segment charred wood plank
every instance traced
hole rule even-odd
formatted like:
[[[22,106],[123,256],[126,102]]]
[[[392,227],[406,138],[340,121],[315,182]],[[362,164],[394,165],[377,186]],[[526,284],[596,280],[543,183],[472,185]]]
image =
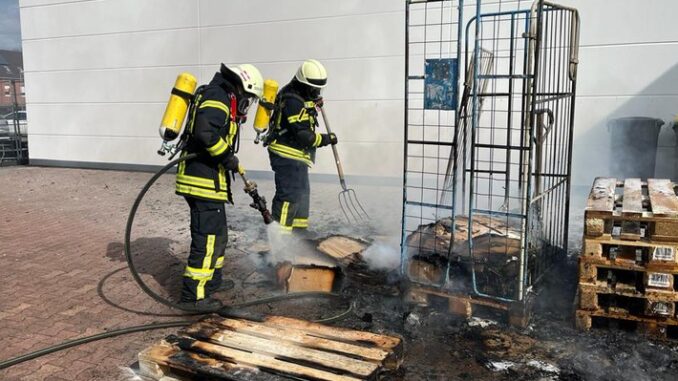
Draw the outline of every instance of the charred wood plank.
[[[239,349],[202,341],[189,337],[172,337],[167,339],[178,347],[183,350],[196,352],[207,355],[211,358],[216,358],[222,360],[255,367],[269,373],[291,376],[317,380],[338,381],[353,381],[361,379],[350,375],[337,374],[337,373],[298,364],[288,361],[283,356],[273,356],[266,354]]]
[[[648,190],[652,211],[656,215],[678,216],[678,198],[674,190],[673,185],[669,179],[648,179]]]
[[[609,178],[599,177],[594,180],[594,184],[588,198],[587,205],[587,210],[602,212],[613,212],[615,204],[615,192],[617,181],[615,178]]]
[[[207,340],[221,346],[264,355],[275,358],[298,359],[310,364],[341,373],[342,372],[355,376],[367,378],[374,374],[378,369],[379,365],[364,361],[317,349],[303,347],[273,338],[267,338],[257,337],[229,330],[223,330],[208,322],[199,322],[183,331],[188,335],[199,340]]]
[[[253,322],[244,320],[211,318],[206,321],[221,328],[243,333],[253,336],[289,342],[308,348],[314,348],[348,355],[352,357],[358,357],[367,361],[380,362],[385,360],[392,352],[384,349],[364,346],[336,341],[315,336],[292,328],[267,326]]]

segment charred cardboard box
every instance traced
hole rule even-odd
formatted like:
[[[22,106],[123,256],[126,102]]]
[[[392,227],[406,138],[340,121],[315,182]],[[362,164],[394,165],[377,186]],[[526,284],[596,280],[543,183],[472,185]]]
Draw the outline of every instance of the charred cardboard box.
[[[434,285],[443,285],[446,290],[469,294],[472,290],[472,270],[475,269],[476,282],[479,292],[510,298],[516,296],[520,266],[521,237],[519,233],[517,222],[509,221],[509,223],[485,216],[474,216],[471,225],[467,216],[457,216],[454,221],[454,227],[451,218],[443,218],[434,223],[418,226],[420,227],[406,238],[408,260],[406,271],[409,279],[415,282]],[[469,244],[469,236],[472,237],[472,250]],[[446,280],[446,271],[450,272]],[[469,235],[469,224],[472,230]]]

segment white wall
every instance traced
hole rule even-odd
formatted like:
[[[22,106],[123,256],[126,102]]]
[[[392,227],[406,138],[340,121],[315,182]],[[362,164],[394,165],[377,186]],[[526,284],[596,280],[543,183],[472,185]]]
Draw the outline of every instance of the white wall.
[[[674,152],[675,137],[670,124],[678,111],[678,30],[670,26],[674,23],[673,15],[678,11],[678,2],[670,0],[563,0],[559,2],[579,8],[582,21],[579,74],[576,106],[573,180],[576,185],[590,185],[595,176],[605,175],[608,170],[608,162],[615,159],[616,153],[609,152],[609,137],[606,125],[610,119],[629,116],[646,116],[662,119],[666,122],[660,135],[655,177],[676,177]]]
[[[80,0],[24,0],[20,1],[30,131],[29,136],[30,155],[34,159],[121,163],[160,164],[165,160],[154,154],[160,142],[156,129],[176,73],[187,70],[197,74],[202,82],[208,81],[220,62],[230,64],[250,62],[259,66],[265,76],[286,83],[302,60],[311,56],[325,62],[331,77],[325,95],[330,118],[341,142],[340,147],[348,174],[401,176],[402,154],[404,43],[404,0],[353,0],[331,1],[297,0]],[[582,23],[573,171],[575,185],[589,185],[595,176],[606,175],[610,156],[606,122],[620,116],[651,116],[670,121],[678,111],[678,30],[673,19],[678,9],[678,2],[671,0],[556,0],[579,9]],[[250,169],[268,169],[267,154],[251,143],[253,134],[248,125],[243,136],[240,158]],[[656,176],[672,176],[674,136],[667,125],[661,136]],[[334,169],[329,149],[320,152],[315,173],[332,173]],[[501,7],[529,6],[529,1],[504,1]]]
[[[75,1],[21,0],[21,12],[28,106],[30,117],[29,145],[31,159],[140,164],[161,164],[165,161],[155,153],[160,143],[157,128],[176,75],[183,70],[193,72],[201,82],[208,82],[221,64],[254,63],[266,77],[287,83],[303,60],[310,57],[322,60],[329,72],[329,84],[324,94],[333,128],[341,140],[340,150],[348,174],[397,176],[401,173],[402,153],[404,2],[388,0],[325,2],[310,0],[267,1],[263,0],[123,0]],[[268,155],[264,149],[251,143],[254,137],[250,122],[244,130],[239,157],[248,169],[269,170]],[[334,173],[334,163],[329,148],[319,152],[315,173]]]

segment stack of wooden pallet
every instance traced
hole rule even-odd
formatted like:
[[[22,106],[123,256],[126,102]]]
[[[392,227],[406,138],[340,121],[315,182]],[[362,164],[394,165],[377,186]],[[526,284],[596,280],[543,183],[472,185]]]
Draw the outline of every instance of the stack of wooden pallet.
[[[183,330],[177,335],[171,335],[138,354],[141,375],[157,380],[170,381],[199,380],[257,380],[262,381],[283,379],[343,381],[376,380],[384,371],[397,369],[402,362],[403,346],[402,340],[397,337],[335,327],[279,316],[269,316],[262,322],[224,318],[214,315],[207,317]]]
[[[627,179],[623,182],[613,178],[597,178],[590,193],[586,210],[583,249],[579,262],[579,299],[576,314],[576,323],[579,328],[587,330],[594,325],[615,325],[624,326],[664,338],[678,338],[678,254],[678,198],[675,191],[676,187],[670,180],[652,179],[643,182],[639,179]]]

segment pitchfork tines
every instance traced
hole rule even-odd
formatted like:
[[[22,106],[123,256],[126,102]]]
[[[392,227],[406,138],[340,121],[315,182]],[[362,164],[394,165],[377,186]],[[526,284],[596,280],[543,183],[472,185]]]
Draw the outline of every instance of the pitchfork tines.
[[[342,212],[349,223],[359,223],[369,221],[369,216],[360,203],[354,190],[346,187],[345,182],[341,180],[343,191],[339,192],[338,197],[339,202]]]
[[[336,146],[332,144],[332,149],[342,190],[338,195],[339,204],[343,214],[349,223],[361,223],[369,220],[369,216],[360,203],[354,190],[347,187],[343,170]],[[328,134],[332,134],[326,114],[325,110],[321,105],[319,106],[323,119]]]

